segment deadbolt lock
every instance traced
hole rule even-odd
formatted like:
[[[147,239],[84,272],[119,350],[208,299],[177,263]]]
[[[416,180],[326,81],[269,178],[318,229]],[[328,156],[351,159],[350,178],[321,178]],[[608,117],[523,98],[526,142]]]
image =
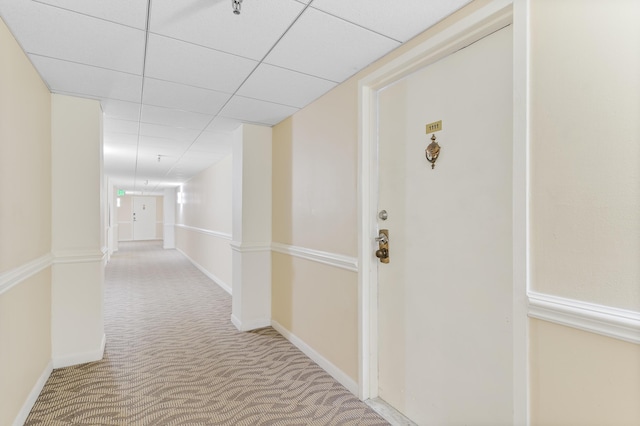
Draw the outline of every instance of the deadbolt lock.
[[[378,241],[379,247],[377,251],[375,252],[375,256],[379,259],[381,263],[389,263],[389,233],[387,229],[380,229],[378,238],[377,236],[375,241]]]

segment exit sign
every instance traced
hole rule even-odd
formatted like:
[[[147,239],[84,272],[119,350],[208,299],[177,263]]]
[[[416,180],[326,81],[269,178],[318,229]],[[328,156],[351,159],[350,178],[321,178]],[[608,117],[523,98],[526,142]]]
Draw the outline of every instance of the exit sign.
[[[125,190],[119,189],[118,192],[118,196],[125,196]]]

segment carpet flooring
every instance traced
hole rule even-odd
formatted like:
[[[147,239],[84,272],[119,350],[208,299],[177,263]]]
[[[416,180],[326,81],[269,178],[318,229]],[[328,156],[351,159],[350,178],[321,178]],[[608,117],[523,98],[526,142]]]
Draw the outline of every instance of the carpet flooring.
[[[174,250],[163,250],[159,242],[122,243],[106,269],[105,296],[105,326],[107,342],[104,358],[100,361],[54,370],[36,402],[25,424],[58,426],[79,425],[388,425],[374,411],[355,397],[272,328],[240,333],[230,322],[231,297]]]

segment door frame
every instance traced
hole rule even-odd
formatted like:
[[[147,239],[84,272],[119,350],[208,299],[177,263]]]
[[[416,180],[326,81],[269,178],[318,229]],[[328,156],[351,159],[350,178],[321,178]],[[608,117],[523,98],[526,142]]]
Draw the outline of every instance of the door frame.
[[[529,397],[527,292],[529,255],[528,249],[529,209],[528,82],[528,0],[494,0],[477,5],[475,1],[466,8],[470,11],[421,43],[359,81],[358,228],[358,306],[359,359],[358,396],[363,400],[378,397],[377,308],[377,260],[373,255],[376,245],[374,238],[377,234],[378,179],[377,100],[378,91],[416,71],[449,55],[514,22],[513,35],[513,186],[512,201],[513,207],[513,391],[514,425],[529,425]]]

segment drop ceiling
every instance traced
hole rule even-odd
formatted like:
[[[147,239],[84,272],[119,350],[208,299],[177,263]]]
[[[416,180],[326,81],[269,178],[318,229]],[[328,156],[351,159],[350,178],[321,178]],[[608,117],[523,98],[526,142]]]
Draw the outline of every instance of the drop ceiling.
[[[52,92],[100,100],[104,113],[104,170],[118,188],[136,192],[155,193],[178,185],[231,153],[231,134],[242,122],[270,126],[286,118],[368,65],[468,3],[462,0],[243,0],[241,14],[233,14],[231,0],[0,0],[0,14]]]

